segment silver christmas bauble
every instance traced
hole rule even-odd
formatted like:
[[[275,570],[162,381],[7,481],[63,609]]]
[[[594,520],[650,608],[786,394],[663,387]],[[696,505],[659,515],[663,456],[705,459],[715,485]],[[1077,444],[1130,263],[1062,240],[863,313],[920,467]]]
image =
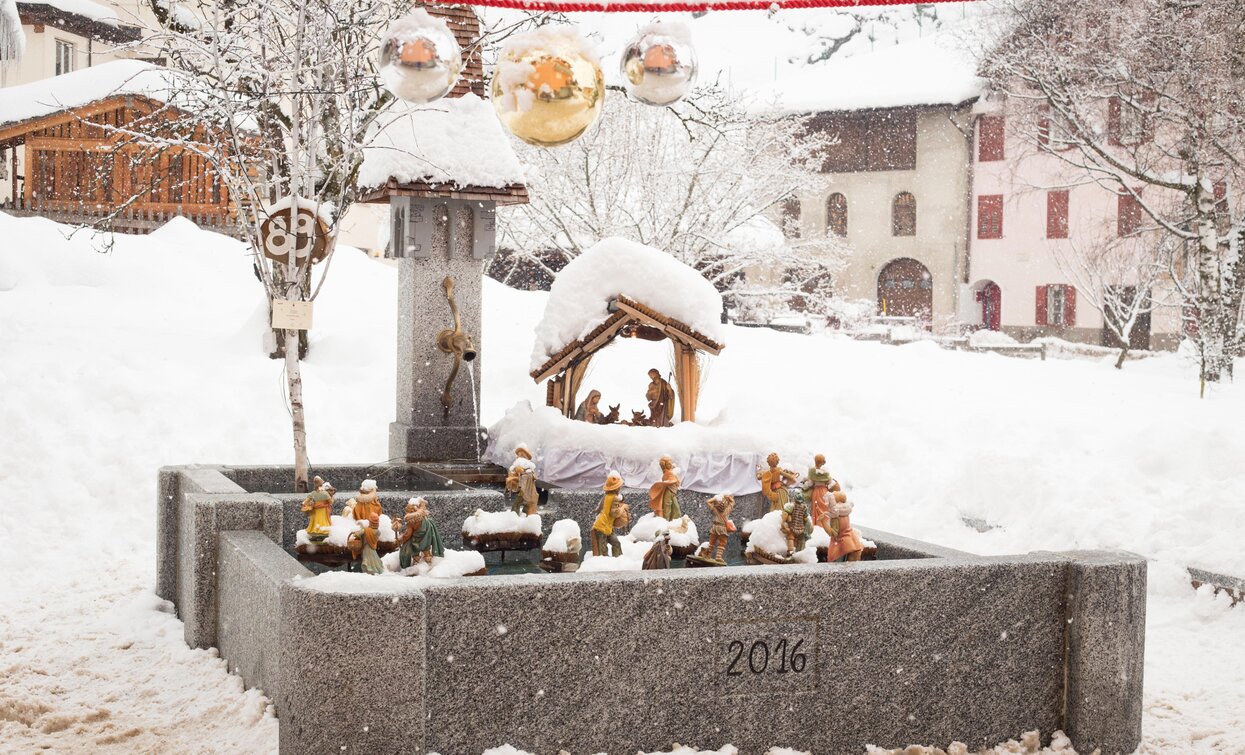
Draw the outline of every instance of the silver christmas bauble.
[[[462,65],[462,54],[460,46],[444,20],[432,16],[425,10],[419,7],[391,24],[381,40],[380,77],[386,88],[398,98],[413,104],[425,104],[441,98],[451,91],[458,80]]]
[[[660,106],[672,104],[682,98],[690,91],[697,73],[697,61],[687,28],[680,23],[653,23],[641,29],[623,51],[620,66],[625,88],[636,99],[646,104]]]

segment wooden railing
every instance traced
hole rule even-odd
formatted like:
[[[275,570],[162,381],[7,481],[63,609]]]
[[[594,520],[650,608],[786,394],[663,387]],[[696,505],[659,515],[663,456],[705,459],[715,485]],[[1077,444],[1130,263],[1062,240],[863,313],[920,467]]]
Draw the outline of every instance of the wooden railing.
[[[174,217],[184,217],[202,228],[235,237],[239,236],[233,212],[217,207],[189,207],[167,204],[157,206],[138,204],[118,212],[114,206],[83,201],[28,199],[21,195],[14,198],[0,199],[0,212],[18,216],[40,216],[62,223],[87,226],[100,225],[112,214],[117,214],[106,222],[111,230],[124,233],[147,234],[162,226]]]

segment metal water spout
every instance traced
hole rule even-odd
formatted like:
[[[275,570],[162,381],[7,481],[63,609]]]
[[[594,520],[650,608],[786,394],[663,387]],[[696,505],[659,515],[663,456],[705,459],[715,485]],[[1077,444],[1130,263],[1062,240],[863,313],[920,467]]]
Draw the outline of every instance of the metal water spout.
[[[437,336],[436,341],[438,347],[441,351],[454,356],[454,364],[448,377],[441,400],[445,417],[448,417],[452,404],[451,387],[459,372],[463,361],[472,362],[476,358],[477,353],[470,335],[462,330],[460,314],[453,294],[454,282],[452,277],[448,276],[442,280],[442,286],[450,306],[453,319],[453,327],[442,330]],[[474,392],[474,385],[470,389]]]

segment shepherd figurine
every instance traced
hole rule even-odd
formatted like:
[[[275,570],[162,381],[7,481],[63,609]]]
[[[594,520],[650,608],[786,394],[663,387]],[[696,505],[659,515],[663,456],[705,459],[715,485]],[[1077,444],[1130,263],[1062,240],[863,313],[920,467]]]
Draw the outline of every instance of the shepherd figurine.
[[[516,495],[511,510],[524,515],[532,515],[536,513],[539,500],[539,493],[536,487],[536,467],[533,461],[533,454],[527,445],[520,443],[514,451],[516,457],[508,471],[505,485],[508,492]]]
[[[678,520],[682,515],[677,498],[677,494],[681,482],[672,458],[666,454],[659,459],[659,464],[662,474],[662,479],[650,486],[650,507],[655,515],[670,521]]]

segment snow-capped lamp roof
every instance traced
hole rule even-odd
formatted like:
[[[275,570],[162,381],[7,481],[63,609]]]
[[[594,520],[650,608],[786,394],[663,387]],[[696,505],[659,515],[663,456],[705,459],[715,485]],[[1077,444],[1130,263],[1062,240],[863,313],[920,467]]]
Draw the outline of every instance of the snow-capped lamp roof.
[[[136,60],[118,60],[22,85],[5,88],[0,99],[0,125],[25,121],[83,106],[119,95],[134,95],[173,105],[185,104],[187,87],[179,85],[182,74],[153,64]]]
[[[541,321],[536,328],[530,370],[535,375],[563,350],[588,335],[614,315],[610,308],[621,297],[637,308],[672,320],[692,333],[708,339],[719,349],[723,330],[721,323],[722,297],[712,284],[697,271],[664,251],[617,237],[602,240],[571,261],[554,279]]]
[[[467,194],[469,198],[493,198],[500,202],[526,201],[525,175],[491,104],[471,92],[460,97],[448,97],[428,105],[394,108],[378,118],[375,130],[364,150],[364,159],[359,172],[359,187],[373,190],[366,198],[370,201],[380,200],[385,190],[403,187],[454,190]]]
[[[956,33],[937,34],[839,58],[805,68],[784,81],[779,99],[779,109],[791,113],[826,112],[914,106],[957,105],[978,98],[984,92],[984,82],[977,74],[977,61],[969,42]]]

